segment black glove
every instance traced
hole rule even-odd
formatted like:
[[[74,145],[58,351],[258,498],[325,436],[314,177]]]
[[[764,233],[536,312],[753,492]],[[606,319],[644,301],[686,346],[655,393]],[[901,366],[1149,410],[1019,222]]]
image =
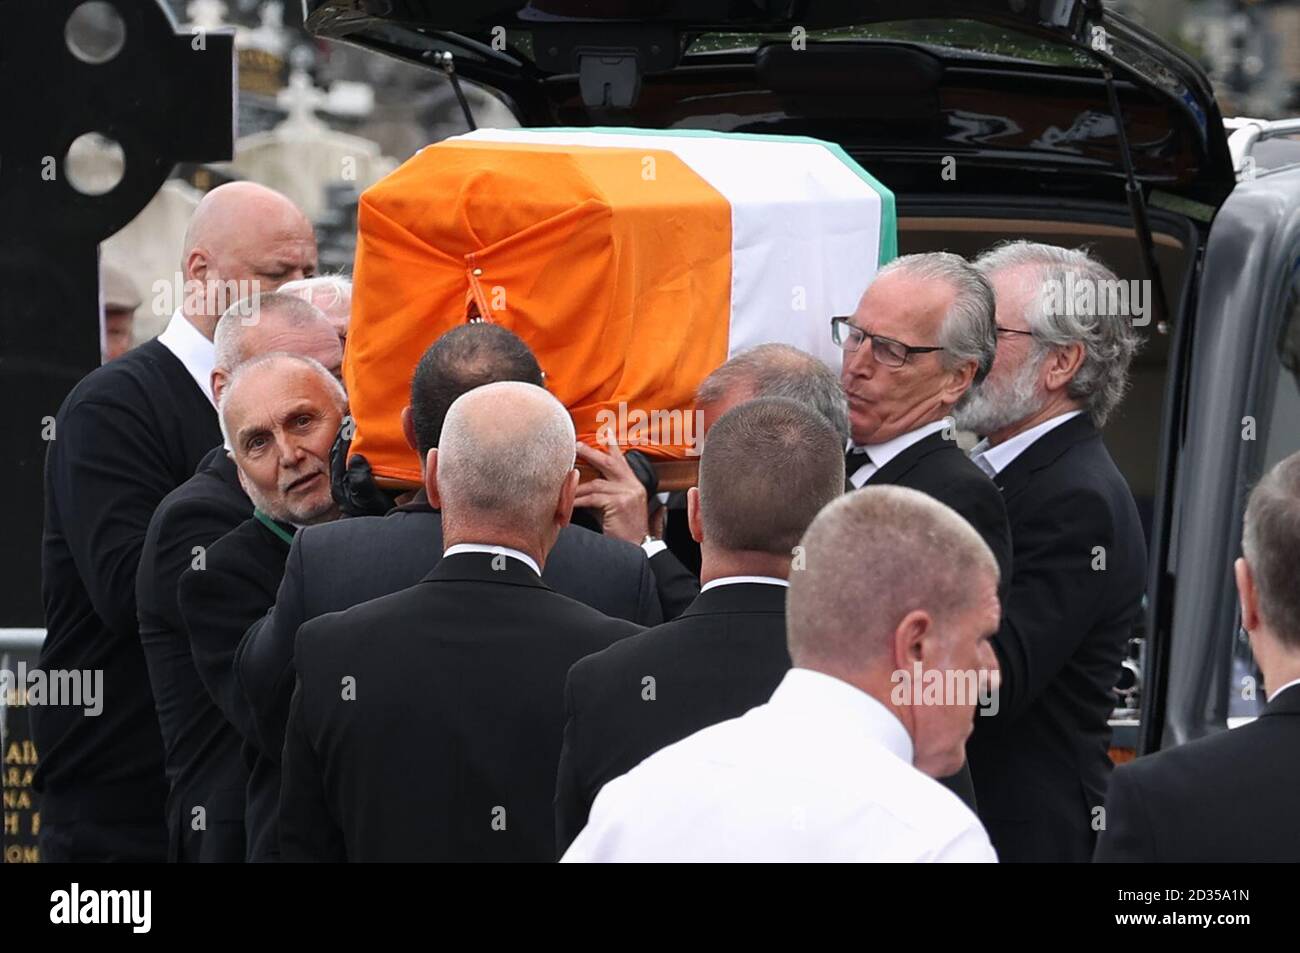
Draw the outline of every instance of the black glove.
[[[660,505],[657,498],[658,478],[657,471],[647,456],[641,452],[636,450],[625,451],[624,457],[635,475],[645,488],[649,510],[653,512]]]
[[[394,507],[394,497],[375,485],[370,465],[362,454],[349,455],[351,437],[355,426],[350,416],[344,418],[330,456],[331,486],[332,497],[346,516],[373,516],[385,514]]]

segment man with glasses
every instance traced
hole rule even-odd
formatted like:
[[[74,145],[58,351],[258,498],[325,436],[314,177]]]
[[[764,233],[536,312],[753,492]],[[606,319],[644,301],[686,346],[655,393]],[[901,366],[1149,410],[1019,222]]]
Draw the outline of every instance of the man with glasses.
[[[993,640],[1002,673],[997,714],[979,718],[968,748],[981,815],[1003,861],[1088,861],[1104,819],[1101,808],[1111,770],[1109,719],[1126,646],[1140,615],[1146,576],[1145,541],[1132,493],[1101,440],[1100,428],[1122,399],[1137,339],[1126,316],[1103,307],[1107,295],[1093,294],[1094,307],[1063,306],[1063,290],[1090,286],[1095,293],[1114,286],[1116,275],[1085,252],[1022,241],[1003,245],[978,258],[975,265],[996,291],[999,344],[994,368],[956,413],[963,428],[986,437],[973,451],[974,461],[994,479],[1007,504],[1015,558],[1000,630]]]
[[[970,388],[983,379],[993,364],[997,346],[993,323],[994,297],[988,282],[956,254],[930,253],[900,257],[883,268],[866,291],[853,315],[832,319],[833,340],[844,350],[841,378],[848,400],[852,439],[847,449],[846,470],[850,490],[869,485],[898,484],[925,492],[958,511],[980,534],[993,552],[1006,579],[1011,569],[1011,548],[1005,508],[995,486],[956,444],[953,414],[969,397]]]
[[[967,456],[955,441],[956,429],[950,416],[965,400],[971,387],[989,373],[996,351],[993,290],[985,279],[959,256],[945,252],[903,256],[882,268],[863,296],[853,316],[832,319],[833,338],[844,351],[841,379],[848,398],[851,435],[845,462],[850,490],[866,486],[899,485],[923,492],[952,508],[979,533],[997,560],[1004,590],[1011,571],[1011,541],[1005,506],[996,486]],[[942,781],[973,806],[969,769],[964,766],[959,774]]]

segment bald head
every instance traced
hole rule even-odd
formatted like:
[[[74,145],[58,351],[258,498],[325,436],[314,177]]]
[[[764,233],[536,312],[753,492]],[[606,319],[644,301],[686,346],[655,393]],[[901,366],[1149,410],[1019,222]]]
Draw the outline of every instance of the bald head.
[[[455,400],[447,412],[436,450],[430,451],[427,468],[427,489],[442,511],[445,543],[473,542],[512,546],[543,557],[570,516],[577,480],[574,425],[566,408],[543,388],[522,382],[499,382],[472,389]]]
[[[194,212],[185,236],[182,265],[187,287],[183,307],[186,318],[211,339],[217,319],[232,303],[253,293],[274,291],[285,282],[312,276],[317,266],[317,248],[311,222],[288,198],[273,190],[252,182],[235,182],[220,186],[205,195]]]

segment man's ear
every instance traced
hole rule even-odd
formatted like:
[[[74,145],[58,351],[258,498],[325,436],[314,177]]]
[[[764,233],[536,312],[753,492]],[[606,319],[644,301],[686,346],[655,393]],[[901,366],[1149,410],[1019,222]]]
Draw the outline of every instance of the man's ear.
[[[411,406],[404,407],[401,413],[401,424],[404,437],[409,447],[413,450],[418,451],[419,446],[415,431]]]
[[[906,614],[896,627],[893,638],[893,644],[895,669],[912,673],[914,663],[924,662],[924,641],[933,631],[933,621],[929,613],[918,608]]]
[[[208,276],[209,264],[207,252],[199,247],[192,248],[184,261],[186,280],[205,281]]]
[[[222,394],[227,382],[226,372],[215,367],[210,376],[210,387],[214,401],[219,407]]]
[[[1044,363],[1044,388],[1051,393],[1065,388],[1074,377],[1083,363],[1085,352],[1084,345],[1078,341],[1065,346],[1054,348]]]
[[[252,494],[249,490],[249,483],[242,469],[237,466],[236,472],[241,487],[245,493],[251,500]],[[230,455],[233,461],[233,454]]]
[[[955,405],[972,385],[977,369],[977,364],[973,361],[966,361],[956,371],[949,372],[947,380],[941,392],[941,398],[943,403],[948,406]]]
[[[1242,626],[1249,632],[1253,632],[1260,627],[1260,620],[1258,602],[1258,593],[1249,564],[1243,557],[1238,557],[1234,564],[1234,574],[1241,607]]]
[[[425,460],[424,485],[430,504],[434,509],[441,510],[442,507],[437,480],[437,448],[430,448]]]
[[[687,515],[689,532],[694,541],[702,544],[704,540],[704,532],[702,520],[699,491],[698,487],[690,487],[687,492]]]
[[[569,473],[562,485],[554,515],[556,527],[562,528],[570,523],[575,500],[576,490],[580,481],[580,474],[575,466]]]

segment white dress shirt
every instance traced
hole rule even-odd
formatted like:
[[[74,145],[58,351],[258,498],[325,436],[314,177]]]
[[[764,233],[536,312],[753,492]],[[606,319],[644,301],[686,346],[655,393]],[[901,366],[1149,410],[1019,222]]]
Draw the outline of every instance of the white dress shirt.
[[[508,556],[522,562],[530,568],[540,577],[542,571],[535,559],[529,555],[516,549],[497,545],[466,543],[462,543],[448,547],[442,555],[446,557],[462,553],[481,553]]]
[[[215,363],[215,350],[213,342],[204,336],[178,309],[172,316],[167,326],[157,339],[163,345],[179,360],[211,403],[216,407],[211,388],[211,376]]]
[[[628,773],[606,784],[596,798],[587,824],[562,859],[567,862],[615,862],[996,861],[996,855],[980,822],[956,795],[912,766],[912,741],[899,719],[880,702],[844,681],[798,667],[788,672],[768,702],[737,718],[708,727],[650,756]]]
[[[970,450],[970,458],[991,478],[995,477],[1031,445],[1047,433],[1083,412],[1082,410],[1075,410],[1051,418],[995,446],[990,446],[987,438],[983,439]]]
[[[948,418],[929,423],[879,444],[865,445],[858,447],[850,441],[847,450],[860,449],[866,451],[871,458],[847,477],[856,489],[863,487],[871,477],[895,457],[916,443],[934,433],[941,431],[953,422]]]
[[[701,593],[717,587],[739,584],[762,584],[779,586],[789,588],[789,581],[777,577],[763,576],[730,576],[716,578],[704,584],[701,588]]]
[[[1300,686],[1300,679],[1295,679],[1284,684],[1267,696],[1267,702],[1271,703],[1283,692],[1296,686]]]

